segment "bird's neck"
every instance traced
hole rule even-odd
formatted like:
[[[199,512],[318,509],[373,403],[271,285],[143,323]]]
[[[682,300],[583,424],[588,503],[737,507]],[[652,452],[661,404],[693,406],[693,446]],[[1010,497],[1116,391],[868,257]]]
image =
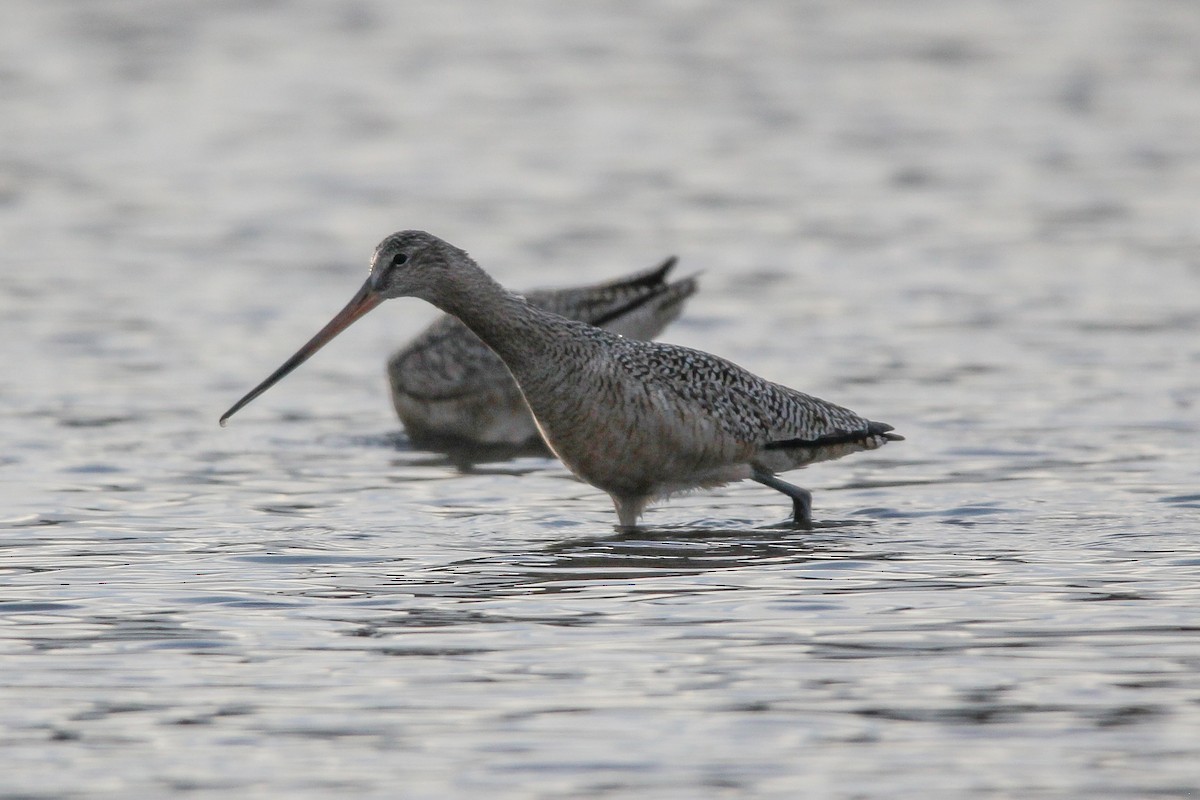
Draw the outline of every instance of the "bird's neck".
[[[546,353],[555,338],[557,324],[565,321],[531,305],[523,298],[507,290],[477,267],[457,291],[449,292],[436,303],[442,310],[458,318],[515,372],[523,365],[533,362]]]

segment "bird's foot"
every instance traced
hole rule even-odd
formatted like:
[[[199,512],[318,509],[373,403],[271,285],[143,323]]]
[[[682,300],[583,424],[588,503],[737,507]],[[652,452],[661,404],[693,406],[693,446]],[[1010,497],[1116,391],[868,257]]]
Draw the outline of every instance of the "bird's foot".
[[[805,530],[813,530],[813,525],[811,507],[811,493],[803,490],[806,496],[802,497],[793,496],[793,526]]]
[[[813,527],[811,512],[812,497],[811,492],[801,487],[783,481],[773,474],[765,470],[755,469],[751,476],[753,480],[783,493],[793,500],[793,526],[810,531]]]

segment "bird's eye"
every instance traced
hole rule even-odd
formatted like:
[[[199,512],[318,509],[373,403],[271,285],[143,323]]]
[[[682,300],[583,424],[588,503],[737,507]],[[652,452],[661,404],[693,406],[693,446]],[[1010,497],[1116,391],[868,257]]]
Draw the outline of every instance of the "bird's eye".
[[[394,255],[389,263],[392,268],[397,267],[407,262],[408,258],[407,254],[401,252]]]

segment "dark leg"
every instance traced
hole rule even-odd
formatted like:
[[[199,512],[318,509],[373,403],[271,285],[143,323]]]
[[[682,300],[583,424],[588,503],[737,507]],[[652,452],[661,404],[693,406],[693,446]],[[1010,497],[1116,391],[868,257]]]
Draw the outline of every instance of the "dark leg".
[[[790,497],[793,501],[794,524],[807,530],[812,530],[811,505],[812,494],[808,490],[786,482],[766,471],[755,469],[750,477],[755,481],[781,492]]]

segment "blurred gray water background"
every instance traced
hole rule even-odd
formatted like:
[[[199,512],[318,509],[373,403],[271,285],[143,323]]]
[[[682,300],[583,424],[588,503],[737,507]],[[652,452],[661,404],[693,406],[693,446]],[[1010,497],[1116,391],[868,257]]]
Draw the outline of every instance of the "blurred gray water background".
[[[1200,619],[1196,399],[1200,383],[1200,6],[1192,2],[814,2],[384,3],[5,0],[0,28],[0,431],[0,798],[153,797],[757,797],[922,798],[1196,797],[1200,783]],[[617,536],[609,500],[546,459],[528,458],[460,473],[439,456],[411,449],[390,412],[384,358],[435,315],[417,300],[388,303],[221,430],[216,416],[313,333],[358,287],[374,243],[399,228],[425,228],[472,252],[501,282],[516,288],[597,281],[679,254],[682,272],[703,271],[701,292],[664,339],[720,353],[764,375],[897,425],[907,442],[800,473],[824,525],[811,533],[780,529],[787,501],[755,484],[688,496],[651,510],[643,533]]]

